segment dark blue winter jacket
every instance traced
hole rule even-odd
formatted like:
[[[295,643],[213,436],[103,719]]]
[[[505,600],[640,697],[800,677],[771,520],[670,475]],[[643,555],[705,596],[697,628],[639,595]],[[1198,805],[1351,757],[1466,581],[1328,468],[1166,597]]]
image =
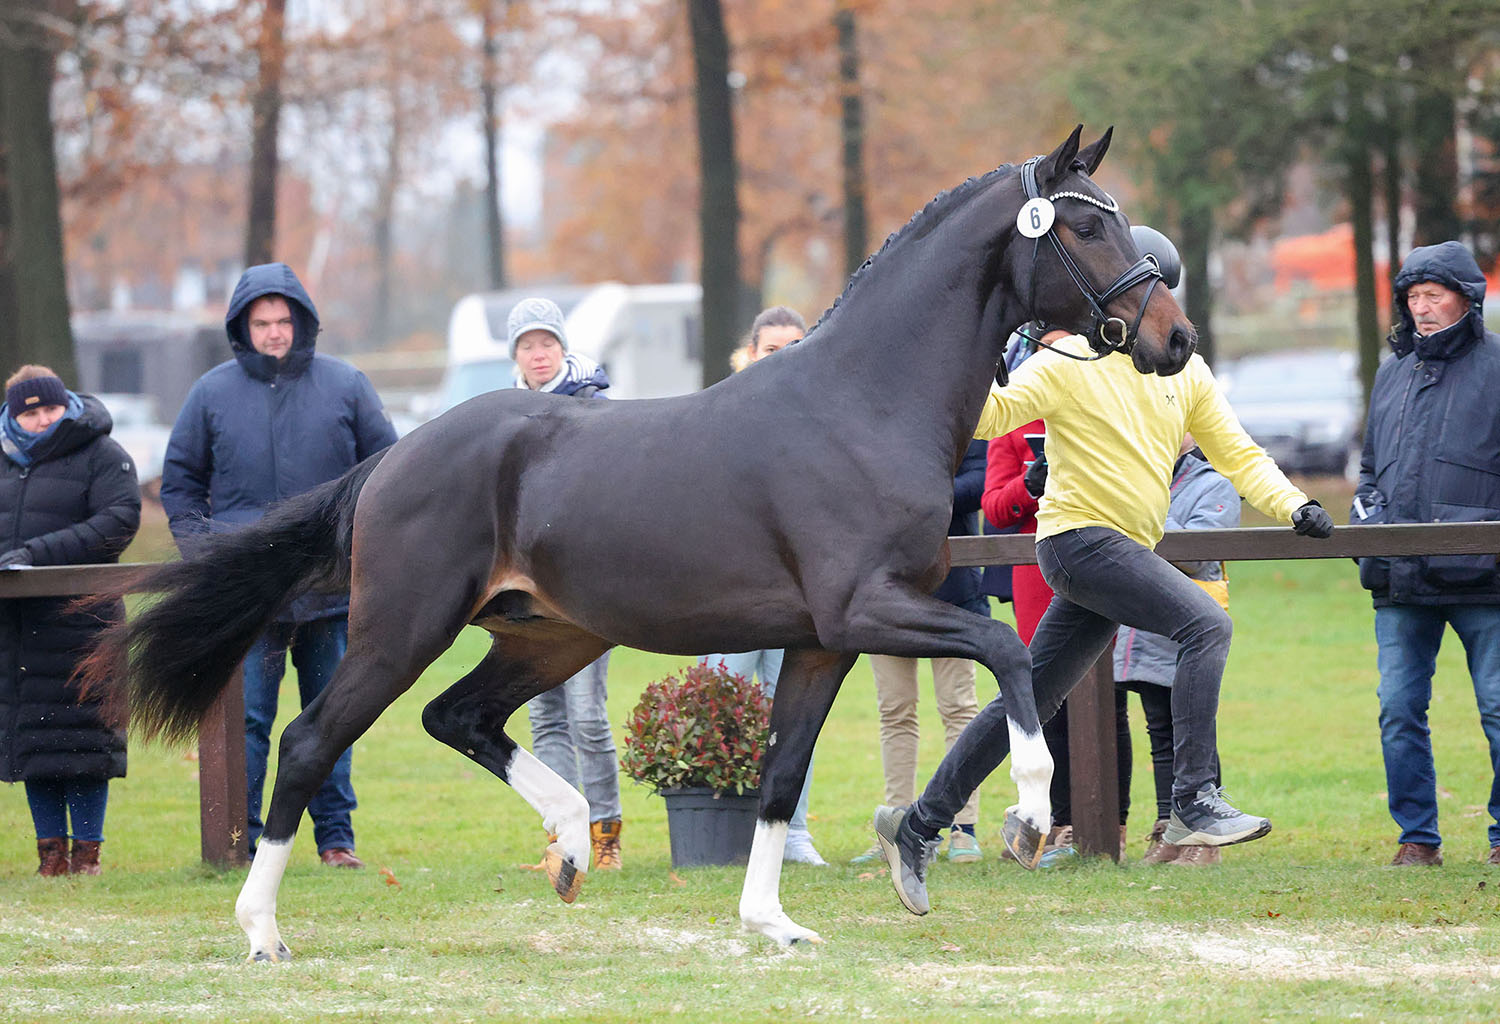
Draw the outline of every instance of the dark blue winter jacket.
[[[1413,250],[1393,283],[1399,321],[1389,341],[1396,355],[1379,366],[1372,391],[1360,473],[1350,523],[1468,522],[1500,519],[1500,336],[1485,330],[1481,314],[1486,282],[1470,252],[1457,241]],[[1360,581],[1372,593],[1375,604],[1500,604],[1500,579],[1495,554],[1360,559]],[[1425,337],[1418,336],[1405,302],[1407,289],[1423,281],[1435,282],[1463,294],[1472,304],[1466,316],[1453,326]]]
[[[343,361],[314,352],[319,322],[313,303],[289,266],[278,263],[249,267],[233,292],[225,323],[233,357],[197,380],[174,424],[163,468],[161,499],[179,548],[190,555],[193,538],[210,530],[254,522],[272,504],[333,479],[397,439],[373,387],[363,373]],[[275,294],[287,299],[294,323],[294,344],[282,361],[255,351],[248,336],[247,314],[254,299]],[[301,622],[346,612],[347,595],[310,594],[296,600],[286,618]]]
[[[979,532],[979,513],[984,486],[988,441],[971,439],[954,480],[954,504],[949,536],[973,536]],[[988,616],[990,603],[981,589],[982,570],[978,567],[953,568],[933,596],[952,604]]]

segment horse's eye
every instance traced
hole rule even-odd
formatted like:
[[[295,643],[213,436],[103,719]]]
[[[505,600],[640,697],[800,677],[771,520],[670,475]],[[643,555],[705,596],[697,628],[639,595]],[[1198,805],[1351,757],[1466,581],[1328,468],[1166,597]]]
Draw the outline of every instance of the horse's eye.
[[[1090,223],[1085,223],[1076,227],[1074,232],[1078,237],[1086,239],[1094,236],[1096,232],[1094,225]]]

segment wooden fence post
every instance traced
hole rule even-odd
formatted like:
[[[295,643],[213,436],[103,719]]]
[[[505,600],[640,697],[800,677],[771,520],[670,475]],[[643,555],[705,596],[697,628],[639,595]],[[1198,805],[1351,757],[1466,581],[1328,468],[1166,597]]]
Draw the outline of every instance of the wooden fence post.
[[[1112,644],[1077,685],[1067,699],[1068,729],[1071,777],[1070,794],[1075,849],[1083,856],[1103,855],[1117,861],[1120,853],[1118,805],[1117,740],[1115,728]]]
[[[204,861],[222,868],[244,866],[248,861],[246,761],[242,670],[237,668],[229,684],[201,719],[199,730],[199,761],[201,854]]]

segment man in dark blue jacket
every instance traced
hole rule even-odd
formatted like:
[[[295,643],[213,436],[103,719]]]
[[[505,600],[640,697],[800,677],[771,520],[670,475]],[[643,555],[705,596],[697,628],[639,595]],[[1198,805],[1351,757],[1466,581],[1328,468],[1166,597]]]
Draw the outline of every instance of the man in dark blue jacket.
[[[314,351],[319,322],[315,307],[295,274],[283,263],[247,268],[234,290],[224,322],[234,358],[212,369],[195,383],[173,427],[163,470],[161,497],[178,548],[190,558],[195,540],[206,533],[256,521],[270,505],[331,480],[396,440],[395,432],[368,378],[349,364]],[[314,699],[331,678],[347,647],[348,593],[308,593],[297,597],[247,655],[244,666],[249,842],[252,856],[263,827],[260,815],[272,726],[288,649],[297,670],[302,706]],[[321,860],[329,865],[359,868],[350,814],[357,804],[350,777],[352,755],[346,750],[308,807]]]
[[[1486,282],[1471,252],[1456,241],[1414,249],[1394,281],[1394,308],[1400,318],[1389,340],[1395,355],[1380,366],[1373,387],[1352,523],[1464,522],[1500,519],[1500,337],[1484,328],[1482,310]],[[1390,812],[1402,830],[1393,865],[1441,865],[1435,774],[1427,717],[1435,660],[1446,625],[1453,627],[1465,649],[1492,764],[1488,863],[1500,865],[1500,575],[1495,554],[1360,559],[1360,581],[1373,595],[1379,671],[1380,724]]]

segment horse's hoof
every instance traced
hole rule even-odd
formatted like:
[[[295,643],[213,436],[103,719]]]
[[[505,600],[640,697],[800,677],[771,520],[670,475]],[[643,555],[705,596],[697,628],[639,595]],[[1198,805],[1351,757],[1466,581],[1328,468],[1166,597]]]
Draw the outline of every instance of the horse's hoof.
[[[247,958],[247,962],[258,963],[288,962],[292,959],[292,955],[288,947],[283,943],[279,941],[274,952],[264,950],[252,951],[251,955]]]
[[[1021,865],[1029,870],[1035,869],[1040,862],[1046,837],[1045,832],[1037,829],[1015,813],[1015,807],[1007,810],[1002,830],[1002,838],[1005,845],[1012,855]]]
[[[782,911],[767,920],[757,921],[742,918],[742,925],[746,930],[759,933],[771,939],[781,946],[792,946],[800,943],[820,944],[824,941],[817,932],[797,925]]]
[[[586,878],[586,870],[579,870],[568,857],[566,851],[560,843],[554,842],[548,846],[544,856],[544,865],[555,891],[564,903],[570,904],[574,902]]]

